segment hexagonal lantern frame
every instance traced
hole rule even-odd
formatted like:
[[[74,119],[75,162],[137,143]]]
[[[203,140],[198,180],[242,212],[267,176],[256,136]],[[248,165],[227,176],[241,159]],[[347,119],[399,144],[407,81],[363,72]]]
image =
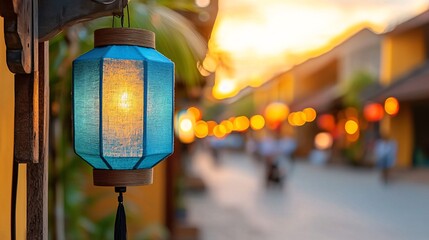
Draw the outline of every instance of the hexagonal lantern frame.
[[[152,184],[153,176],[153,167],[173,152],[173,122],[174,100],[174,63],[155,50],[155,37],[153,32],[140,29],[124,28],[108,28],[95,30],[95,48],[76,59],[73,63],[73,142],[75,152],[94,168],[93,173],[94,185],[103,186],[126,186]]]

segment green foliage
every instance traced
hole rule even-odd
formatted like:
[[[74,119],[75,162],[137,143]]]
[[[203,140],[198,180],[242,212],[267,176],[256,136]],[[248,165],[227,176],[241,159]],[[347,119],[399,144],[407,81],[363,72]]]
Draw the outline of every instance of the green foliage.
[[[343,102],[344,106],[348,107],[352,107],[361,108],[362,104],[360,99],[360,95],[364,89],[370,85],[375,82],[375,78],[370,74],[366,72],[362,71],[360,72],[356,72],[351,78],[348,82],[348,83],[345,87],[345,93],[343,98]]]

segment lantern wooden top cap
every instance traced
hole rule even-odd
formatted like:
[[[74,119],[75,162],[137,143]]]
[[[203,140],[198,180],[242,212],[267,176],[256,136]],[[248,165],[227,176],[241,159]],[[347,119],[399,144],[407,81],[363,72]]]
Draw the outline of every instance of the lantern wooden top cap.
[[[95,30],[94,35],[94,47],[100,47],[108,45],[129,45],[145,47],[150,48],[155,48],[155,34],[152,32],[147,30],[132,28],[106,28],[102,29]]]

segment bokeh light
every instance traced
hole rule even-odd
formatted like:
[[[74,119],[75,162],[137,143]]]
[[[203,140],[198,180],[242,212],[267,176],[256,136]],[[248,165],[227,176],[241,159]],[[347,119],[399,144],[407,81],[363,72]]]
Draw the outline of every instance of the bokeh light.
[[[358,125],[357,121],[353,120],[348,120],[345,124],[345,129],[346,133],[350,134],[351,135],[355,134],[358,130],[359,129],[359,125]]]
[[[249,119],[245,116],[238,116],[240,117],[236,117],[233,121],[234,129],[236,131],[245,131],[249,128],[250,124],[250,123]]]
[[[186,111],[179,111],[176,115],[175,120],[176,118],[175,131],[176,129],[176,134],[181,142],[186,143],[191,143],[195,140],[194,129],[194,117]]]
[[[306,121],[309,122],[313,122],[316,118],[317,114],[315,109],[311,108],[306,108],[303,110],[303,114],[304,113],[306,117]]]
[[[298,111],[300,112],[295,112],[293,115],[293,116],[292,120],[294,125],[297,126],[303,126],[306,122],[306,116],[304,112]]]
[[[214,136],[218,138],[222,138],[226,136],[227,132],[225,128],[225,126],[220,124],[220,125],[215,126],[213,130],[213,132]]]
[[[187,109],[187,112],[193,116],[195,120],[196,121],[201,120],[202,115],[200,110],[196,107],[191,107]]]
[[[259,130],[263,128],[264,128],[265,124],[265,120],[263,116],[261,115],[255,115],[251,117],[250,121],[250,125],[253,130]]]
[[[214,134],[214,129],[217,125],[218,124],[214,121],[207,121],[206,124],[207,122],[208,130],[208,134],[209,136],[213,136]]]
[[[180,130],[183,131],[187,132],[191,130],[192,128],[192,121],[190,119],[186,118],[184,119],[180,122]]]
[[[225,120],[221,122],[221,126],[222,124],[225,128],[225,133],[229,134],[230,133],[233,131],[233,127],[234,127],[232,122],[228,120]]]
[[[364,108],[364,116],[367,121],[372,122],[380,121],[383,117],[384,115],[384,111],[382,106],[378,103],[369,103],[371,104],[367,104]]]
[[[209,6],[211,1],[209,0],[195,0],[195,4],[199,7],[201,8],[205,8],[205,7]]]
[[[386,99],[384,104],[384,108],[387,114],[394,116],[395,115],[399,112],[399,103],[397,99],[393,97],[390,97]]]
[[[314,144],[315,142],[315,147],[320,150],[325,150],[331,148],[333,142],[333,138],[332,138],[331,134],[330,134],[326,132],[320,132],[322,133],[318,133],[315,137]]]
[[[194,129],[195,135],[195,136],[199,138],[206,138],[204,137],[208,136],[209,131],[208,124],[204,121],[201,120],[197,122],[196,121]]]

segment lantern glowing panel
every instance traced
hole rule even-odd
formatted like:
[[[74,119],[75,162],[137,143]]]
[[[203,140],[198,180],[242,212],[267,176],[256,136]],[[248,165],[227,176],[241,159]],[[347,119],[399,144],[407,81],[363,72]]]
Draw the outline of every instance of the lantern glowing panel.
[[[173,152],[173,114],[174,64],[152,47],[126,44],[104,44],[95,48],[75,60],[73,64],[73,114],[74,148],[76,153],[96,169],[124,170],[133,169],[149,169]],[[145,35],[153,36],[153,33],[145,31]],[[130,31],[125,28],[118,31]]]

